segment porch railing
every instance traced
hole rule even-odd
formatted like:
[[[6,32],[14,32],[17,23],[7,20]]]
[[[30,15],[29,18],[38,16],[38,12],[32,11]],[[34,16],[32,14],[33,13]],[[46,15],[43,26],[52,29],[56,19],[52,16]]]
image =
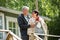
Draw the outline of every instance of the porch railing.
[[[34,33],[35,35],[39,35],[48,37],[52,37],[59,38],[58,40],[60,40],[60,35],[56,35],[44,34]],[[44,38],[43,40],[45,40]]]
[[[58,35],[56,35],[44,34],[35,33],[35,34],[43,36],[54,37],[59,37],[60,39],[60,36]]]
[[[6,37],[7,35],[6,40],[23,40],[21,38],[16,35],[12,32],[8,30],[0,30],[0,32],[6,32],[7,33]]]
[[[6,32],[7,34],[6,40],[23,40],[21,38],[17,36],[12,32],[8,30],[0,30],[0,32]],[[40,35],[50,37],[59,37],[60,39],[60,36],[56,35],[50,35],[46,34],[48,35],[44,34],[40,34],[34,33],[34,35],[36,38],[36,40],[44,40],[42,39],[38,36],[36,35]]]

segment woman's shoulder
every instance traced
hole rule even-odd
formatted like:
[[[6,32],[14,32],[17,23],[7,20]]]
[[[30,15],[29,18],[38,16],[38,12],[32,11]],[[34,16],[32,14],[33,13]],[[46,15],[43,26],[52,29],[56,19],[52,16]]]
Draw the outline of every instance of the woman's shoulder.
[[[40,17],[39,15],[39,20],[45,21],[44,20],[41,16]]]

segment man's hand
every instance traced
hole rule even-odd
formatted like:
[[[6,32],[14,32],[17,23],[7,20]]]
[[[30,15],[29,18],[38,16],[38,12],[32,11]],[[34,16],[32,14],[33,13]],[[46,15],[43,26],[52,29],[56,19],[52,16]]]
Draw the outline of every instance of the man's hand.
[[[30,24],[31,28],[34,28],[36,26],[34,25],[36,24],[32,23]]]

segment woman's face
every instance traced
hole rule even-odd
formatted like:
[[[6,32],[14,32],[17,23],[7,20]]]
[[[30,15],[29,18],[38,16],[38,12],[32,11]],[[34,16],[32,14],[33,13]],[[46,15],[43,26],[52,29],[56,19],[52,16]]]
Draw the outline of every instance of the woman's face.
[[[35,12],[32,12],[32,17],[35,18],[37,17]]]

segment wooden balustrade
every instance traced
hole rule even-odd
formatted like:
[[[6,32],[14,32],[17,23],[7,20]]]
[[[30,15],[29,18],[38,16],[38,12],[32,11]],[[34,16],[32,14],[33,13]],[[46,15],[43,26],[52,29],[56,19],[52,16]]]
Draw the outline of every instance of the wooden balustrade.
[[[12,32],[8,30],[0,30],[0,32],[7,32],[7,35],[6,40],[23,40],[21,38],[17,36]]]
[[[6,39],[7,40],[13,40],[13,36],[10,34],[9,34]]]
[[[8,30],[0,30],[0,32],[6,32],[7,33],[7,37],[6,40],[23,40],[17,36],[12,32]],[[40,35],[50,37],[59,37],[60,39],[60,36],[56,35],[50,35],[46,34],[48,35],[44,34],[40,34],[34,33],[32,35],[33,37],[31,38],[35,37],[35,39],[33,40],[44,40],[42,39],[37,35]]]

